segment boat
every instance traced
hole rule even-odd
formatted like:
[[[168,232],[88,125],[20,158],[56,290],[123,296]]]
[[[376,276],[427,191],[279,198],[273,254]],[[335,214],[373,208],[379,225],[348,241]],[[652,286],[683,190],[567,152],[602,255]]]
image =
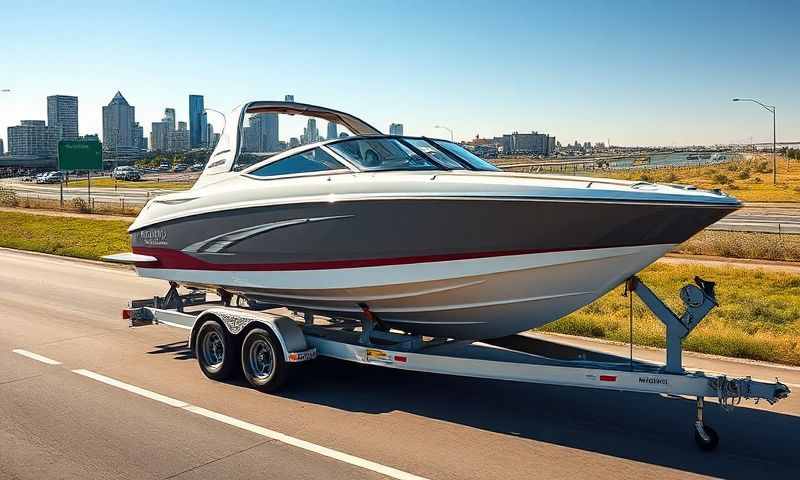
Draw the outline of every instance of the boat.
[[[423,137],[386,135],[353,115],[327,108],[292,102],[257,101],[238,107],[229,117],[239,121],[226,126],[199,179],[190,190],[159,196],[149,201],[129,229],[133,253],[116,255],[108,260],[134,263],[139,276],[166,280],[175,285],[220,292],[224,297],[238,296],[251,305],[279,306],[338,319],[376,318],[379,325],[417,335],[470,340],[496,338],[545,325],[589,304],[650,264],[699,231],[740,207],[739,201],[723,193],[679,186],[596,178],[503,172],[452,141]],[[245,117],[259,114],[301,115],[331,121],[352,132],[350,136],[302,145],[269,155],[254,154],[243,149]]]

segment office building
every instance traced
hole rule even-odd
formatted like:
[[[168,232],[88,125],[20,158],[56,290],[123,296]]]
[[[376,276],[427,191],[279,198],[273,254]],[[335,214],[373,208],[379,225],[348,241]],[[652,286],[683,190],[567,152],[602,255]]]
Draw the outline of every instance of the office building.
[[[22,120],[18,126],[8,127],[7,131],[9,146],[9,153],[12,155],[23,155],[45,157],[55,157],[57,154],[57,145],[59,136],[62,132],[60,127],[52,129],[46,125],[45,120]]]
[[[190,141],[190,148],[204,148],[203,139],[207,137],[207,118],[204,111],[204,97],[201,95],[189,95],[189,119]]]
[[[176,130],[176,117],[174,108],[165,108],[164,118],[162,118],[162,122],[166,122],[168,125],[168,129],[172,130]]]
[[[0,156],[2,156],[5,154],[4,147],[4,143],[2,138],[0,138]]]
[[[338,137],[337,124],[334,122],[328,122],[327,126],[327,130],[326,139],[329,140],[335,139]]]
[[[118,91],[107,106],[102,107],[103,134],[103,146],[104,150],[114,155],[124,151],[127,155],[133,148],[138,150],[141,143],[141,130],[135,127],[135,107],[130,105],[120,92]]]
[[[147,139],[144,135],[144,131],[142,126],[138,122],[134,122],[133,128],[133,132],[134,146],[138,149],[145,151],[147,150]]]
[[[169,130],[167,132],[167,150],[171,152],[184,152],[190,150],[190,137],[186,122],[178,122],[177,129]]]
[[[294,95],[285,95],[285,101],[288,102],[294,102]]]
[[[60,95],[52,95],[47,97],[47,125],[50,127],[61,127],[61,131],[64,139],[71,140],[77,139],[79,135],[78,130],[78,97],[74,96]]]
[[[523,133],[516,132],[503,135],[502,144],[504,154],[528,154],[548,156],[552,154],[555,150],[555,137],[535,132]]]
[[[319,141],[319,132],[316,126],[316,119],[312,118],[308,118],[307,125],[304,129],[304,132],[301,136],[300,140],[301,144],[307,144],[314,143]]]
[[[244,147],[245,151],[256,152],[275,152],[280,151],[278,125],[278,114],[274,113],[259,113],[252,115],[249,119],[249,126],[245,127],[244,132]]]
[[[402,136],[403,134],[403,124],[395,123],[391,123],[389,129],[389,134],[391,135],[395,135]]]
[[[151,151],[160,151],[164,152],[168,150],[167,139],[168,141],[168,122],[160,121],[162,122],[152,122],[151,124],[150,143],[149,141]]]

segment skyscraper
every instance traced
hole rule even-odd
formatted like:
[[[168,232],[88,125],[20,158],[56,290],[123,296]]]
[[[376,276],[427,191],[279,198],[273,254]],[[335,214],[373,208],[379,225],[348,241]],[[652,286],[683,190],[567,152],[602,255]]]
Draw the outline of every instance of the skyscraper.
[[[294,95],[285,95],[285,101],[288,102],[294,102]]]
[[[4,149],[4,145],[3,140],[4,139],[0,138],[0,156],[2,156],[5,154]]]
[[[327,130],[326,139],[329,140],[336,139],[338,136],[337,128],[337,124],[334,122],[328,122],[327,126]]]
[[[203,140],[207,135],[207,119],[204,110],[204,97],[201,95],[189,95],[189,115],[190,145],[191,148],[199,148],[203,147]]]
[[[316,126],[316,119],[310,117],[307,122],[307,126],[304,130],[304,133],[301,137],[301,144],[307,144],[314,143],[319,141],[319,132]]]
[[[244,147],[245,151],[258,152],[275,152],[280,151],[278,128],[278,114],[274,113],[259,113],[252,115],[249,119],[249,126],[245,127],[244,132]]]
[[[140,143],[139,139],[135,136],[134,128],[135,120],[135,107],[131,106],[118,90],[110,103],[102,108],[103,126],[103,146],[105,150],[112,152],[116,152],[121,148],[136,148]]]
[[[53,128],[61,126],[63,139],[73,140],[78,138],[78,97],[74,96],[60,95],[52,95],[47,97],[47,123],[49,127]]]
[[[175,130],[176,126],[176,117],[174,108],[165,108],[165,112],[161,122],[167,122],[169,130]]]
[[[391,135],[395,135],[402,136],[403,134],[403,124],[395,123],[391,123],[389,129],[389,134]]]
[[[150,143],[149,141],[151,151],[167,151],[168,149],[169,125],[165,120],[161,122],[152,122],[151,126]]]

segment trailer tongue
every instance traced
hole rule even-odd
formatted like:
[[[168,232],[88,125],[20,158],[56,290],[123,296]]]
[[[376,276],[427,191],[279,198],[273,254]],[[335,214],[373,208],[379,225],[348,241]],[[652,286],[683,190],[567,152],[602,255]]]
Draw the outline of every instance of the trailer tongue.
[[[523,334],[479,342],[424,337],[386,330],[365,304],[363,319],[328,318],[310,313],[282,315],[265,310],[265,305],[248,305],[246,300],[237,308],[230,307],[233,296],[221,291],[222,305],[207,302],[204,291],[181,295],[174,283],[165,297],[133,301],[123,314],[132,326],[162,324],[190,330],[190,345],[203,372],[212,379],[223,380],[239,369],[255,388],[269,392],[279,389],[287,380],[294,364],[309,361],[319,356],[397,369],[479,378],[692,397],[696,399],[695,440],[702,450],[713,450],[718,444],[718,434],[703,421],[704,398],[717,398],[723,409],[730,410],[744,399],[765,400],[771,404],[789,396],[789,388],[782,383],[685,370],[682,364],[682,341],[717,304],[713,283],[695,277],[695,285],[684,286],[679,293],[686,310],[677,316],[636,276],[626,283],[627,290],[637,295],[666,327],[666,365],[660,365],[573,347]],[[201,307],[194,313],[187,313],[186,308]]]

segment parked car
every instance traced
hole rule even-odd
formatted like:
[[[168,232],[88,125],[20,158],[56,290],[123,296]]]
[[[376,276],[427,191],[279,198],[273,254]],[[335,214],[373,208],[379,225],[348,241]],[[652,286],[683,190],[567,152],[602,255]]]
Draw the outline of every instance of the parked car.
[[[51,171],[53,172],[48,172],[41,175],[37,177],[36,183],[49,184],[60,183],[64,180],[64,176],[62,172],[58,171]]]
[[[141,174],[135,167],[129,166],[117,166],[112,172],[112,178],[118,180],[133,181],[137,181],[141,179]]]
[[[200,163],[194,163],[190,168],[191,171],[202,171],[204,168],[204,164]]]
[[[174,165],[172,172],[182,172],[187,170],[188,166],[188,165],[181,163]]]
[[[157,170],[160,172],[168,172],[172,169],[171,164],[167,163],[161,163]]]

